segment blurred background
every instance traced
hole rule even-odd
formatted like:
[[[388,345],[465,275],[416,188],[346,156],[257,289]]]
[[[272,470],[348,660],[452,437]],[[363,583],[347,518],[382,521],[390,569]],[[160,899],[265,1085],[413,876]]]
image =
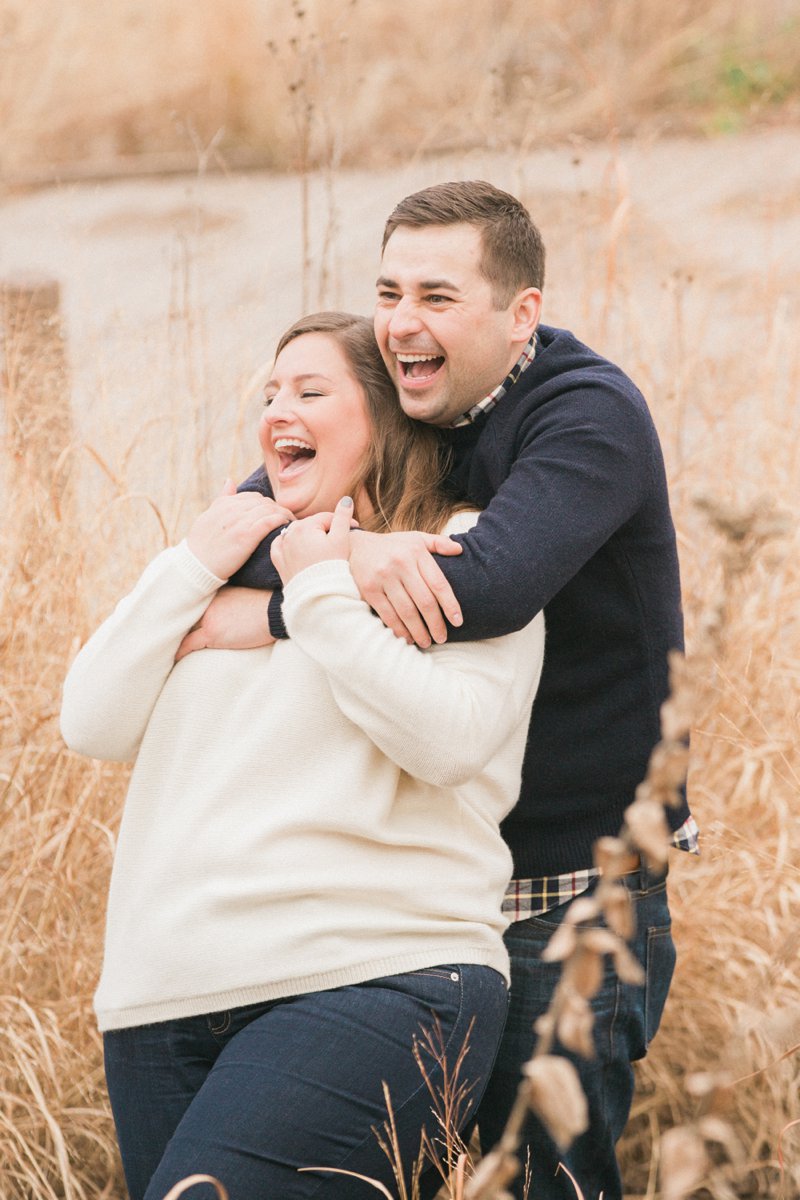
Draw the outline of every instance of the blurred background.
[[[197,166],[204,161],[297,170],[310,164],[384,166],[409,156],[475,145],[521,150],[578,137],[727,133],[797,115],[800,78],[796,0],[677,0],[667,5],[654,0],[542,0],[533,7],[524,0],[410,0],[399,6],[376,0],[159,0],[4,1],[0,9],[2,172],[7,179],[71,178],[91,171]]]

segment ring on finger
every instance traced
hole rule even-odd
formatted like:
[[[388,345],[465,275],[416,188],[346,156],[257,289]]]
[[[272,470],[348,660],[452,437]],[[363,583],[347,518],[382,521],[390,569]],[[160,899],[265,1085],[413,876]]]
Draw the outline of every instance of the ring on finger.
[[[284,537],[288,532],[290,528],[290,524],[286,524],[281,528],[279,536]]]

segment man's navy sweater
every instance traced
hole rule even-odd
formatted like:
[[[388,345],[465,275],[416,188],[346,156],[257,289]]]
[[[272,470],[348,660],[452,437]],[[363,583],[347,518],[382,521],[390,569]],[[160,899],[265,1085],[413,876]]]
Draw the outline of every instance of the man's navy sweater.
[[[463,640],[498,636],[521,627],[544,608],[546,627],[545,664],[530,726],[519,801],[502,828],[513,855],[516,878],[571,872],[592,864],[592,844],[598,837],[618,833],[659,734],[659,708],[668,691],[667,651],[683,646],[678,560],[661,447],[644,398],[624,373],[563,330],[541,326],[535,360],[490,413],[471,425],[442,432],[455,451],[449,485],[484,511],[473,530],[459,537],[464,553],[437,559],[463,607],[464,626],[449,629],[451,639]],[[265,543],[231,582],[260,588],[277,586]],[[674,830],[690,815],[686,805],[667,814]],[[265,491],[262,470],[242,485]]]

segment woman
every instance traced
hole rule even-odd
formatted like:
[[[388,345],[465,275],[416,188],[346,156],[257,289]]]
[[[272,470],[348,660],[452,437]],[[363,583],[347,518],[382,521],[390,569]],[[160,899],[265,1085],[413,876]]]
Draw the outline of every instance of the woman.
[[[366,528],[465,529],[472,521],[435,486],[442,473],[436,434],[402,415],[367,320],[345,314],[318,314],[295,324],[280,340],[259,435],[276,503],[252,493],[224,494],[195,522],[185,542],[162,553],[76,658],[65,685],[61,728],[71,748],[98,757],[135,760],[112,876],[103,971],[95,1002],[104,1041],[108,1084],[131,1200],[160,1200],[178,1179],[197,1171],[220,1177],[233,1199],[353,1196],[352,1177],[298,1169],[324,1167],[357,1172],[392,1184],[391,1168],[372,1131],[386,1120],[382,1081],[390,1090],[404,1169],[410,1172],[432,1102],[411,1052],[414,1037],[437,1022],[451,1067],[474,1020],[465,1067],[476,1104],[490,1070],[504,1019],[507,971],[499,905],[512,866],[497,825],[516,797],[529,713],[542,662],[542,617],[515,635],[477,644],[441,645],[425,653],[395,638],[360,599],[348,567],[351,514]],[[287,640],[254,650],[175,653],[216,592],[269,531],[291,518],[272,551],[283,580]]]

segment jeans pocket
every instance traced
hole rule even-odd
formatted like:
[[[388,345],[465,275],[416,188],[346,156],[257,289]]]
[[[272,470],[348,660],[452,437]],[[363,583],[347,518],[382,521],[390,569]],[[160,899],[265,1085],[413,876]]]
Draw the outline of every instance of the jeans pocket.
[[[435,967],[421,968],[408,973],[415,977],[427,977],[437,979],[446,980],[456,983],[460,982],[460,974],[454,967],[442,966]]]
[[[645,1053],[659,1026],[673,974],[676,960],[676,952],[670,925],[648,928],[646,948],[645,1021]]]

